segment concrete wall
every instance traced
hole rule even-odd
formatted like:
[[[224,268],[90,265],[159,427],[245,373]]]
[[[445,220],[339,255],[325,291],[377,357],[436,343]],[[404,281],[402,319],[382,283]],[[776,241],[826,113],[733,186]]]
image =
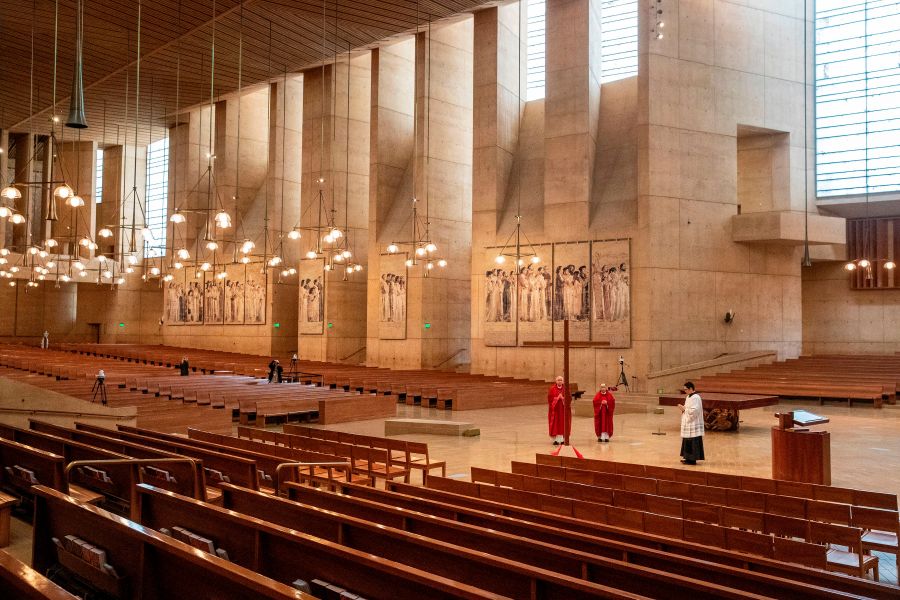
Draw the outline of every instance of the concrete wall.
[[[869,353],[881,353],[892,354],[900,351],[900,290],[851,290],[849,276],[842,263],[822,263],[805,270],[802,284],[803,302],[803,352],[807,354],[816,353],[864,354]]]

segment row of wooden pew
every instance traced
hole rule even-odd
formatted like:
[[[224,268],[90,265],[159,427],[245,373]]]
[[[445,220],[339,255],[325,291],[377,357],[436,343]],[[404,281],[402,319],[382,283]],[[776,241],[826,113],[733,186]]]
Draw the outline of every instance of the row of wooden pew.
[[[368,395],[299,384],[261,385],[262,380],[247,376],[197,374],[184,378],[165,367],[126,362],[115,358],[77,355],[73,353],[16,346],[0,346],[0,366],[46,377],[17,377],[16,373],[2,372],[6,376],[61,393],[91,401],[98,400],[94,385],[98,371],[105,372],[106,393],[110,406],[138,406],[138,424],[158,428],[163,424],[169,431],[179,430],[178,425],[201,424],[203,412],[184,408],[202,406],[228,410],[235,420],[263,424],[272,421],[315,421],[326,423],[389,417],[396,414],[396,397]],[[207,418],[219,422],[224,415],[207,414]],[[231,428],[223,422],[219,430],[227,431]],[[155,398],[177,401],[168,404]],[[187,411],[192,419],[184,418]]]
[[[127,520],[38,484],[30,489],[35,503],[34,566],[41,573],[62,567],[96,587],[116,591],[120,597],[302,597],[318,580],[368,598],[899,598],[896,587],[756,555],[747,549],[718,548],[659,532],[649,533],[595,520],[588,514],[562,516],[563,498],[522,506],[461,492],[501,487],[430,476],[427,488],[389,480],[384,490],[347,480],[335,486],[340,494],[289,480],[280,485],[289,498],[280,497],[251,478],[241,480],[237,471],[233,481],[215,480],[216,496],[198,497],[145,480],[134,488],[134,507]],[[83,427],[67,430],[84,445],[88,439],[153,448],[194,458],[205,475],[213,461],[225,470],[224,457],[232,456],[239,467],[251,455],[283,460],[296,449],[275,443],[192,432],[192,439],[127,427],[105,434]],[[73,539],[102,551],[104,568],[99,570],[71,551]]]
[[[813,489],[792,488],[792,496],[770,493],[747,491],[723,478],[717,481],[722,487],[675,480],[664,472],[657,472],[658,478],[622,475],[583,460],[565,459],[568,465],[512,462],[512,473],[472,467],[471,482],[440,478],[428,479],[428,487],[521,506],[547,510],[575,517],[722,548],[864,576],[870,569],[878,580],[878,560],[869,554],[872,550],[892,553],[900,567],[897,542],[900,532],[896,496],[872,494],[846,497],[843,502],[836,500],[840,490],[827,501],[815,499]],[[543,462],[555,462],[550,455]]]
[[[278,357],[291,379],[303,383],[319,385],[334,389],[395,396],[408,404],[422,404],[446,409],[465,410],[541,403],[545,401],[548,382],[544,381],[430,370],[398,370],[304,360],[298,360],[294,369],[287,368],[291,361],[286,357]],[[268,376],[263,364],[269,360],[259,356],[203,350],[139,345],[66,344],[61,347],[72,352],[94,356],[117,358],[138,363],[174,366],[186,355],[193,368],[210,373],[225,373],[258,377]],[[576,396],[581,396],[576,383],[570,386]]]
[[[881,408],[884,403],[894,404],[900,387],[900,355],[815,355],[801,357],[698,378],[694,382],[700,392],[713,392],[776,395],[791,398],[815,398],[822,402],[827,399],[846,401],[850,406],[856,401],[871,401],[875,408]]]

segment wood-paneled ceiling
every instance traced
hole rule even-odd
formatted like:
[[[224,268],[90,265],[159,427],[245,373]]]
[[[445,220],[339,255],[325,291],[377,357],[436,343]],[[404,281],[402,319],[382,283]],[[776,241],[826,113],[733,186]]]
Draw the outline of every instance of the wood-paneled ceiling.
[[[179,0],[144,0],[140,5],[140,79],[137,127],[139,145],[160,137],[176,111],[210,100],[211,42],[215,31],[214,95],[225,95],[238,89],[240,54],[242,58],[241,85],[246,87],[320,64],[325,56],[352,49],[370,48],[383,40],[416,30],[417,0],[325,0],[324,13],[325,35],[323,52],[323,1],[318,0]],[[0,128],[18,132],[49,133],[52,114],[65,121],[68,114],[74,61],[76,0],[0,0]],[[106,143],[133,143],[135,134],[135,100],[139,1],[135,0],[84,0],[84,86],[88,129],[81,130],[81,138]],[[497,2],[492,0],[418,0],[418,18],[423,27],[426,19],[445,20]],[[71,140],[78,130],[66,129],[65,138]],[[54,63],[56,92],[54,104]]]

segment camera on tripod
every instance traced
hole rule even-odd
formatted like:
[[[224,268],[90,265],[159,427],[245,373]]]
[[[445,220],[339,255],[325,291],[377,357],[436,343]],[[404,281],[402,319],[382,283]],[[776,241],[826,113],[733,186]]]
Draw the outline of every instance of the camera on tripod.
[[[97,374],[92,390],[92,402],[99,400],[102,405],[108,405],[108,400],[105,382],[106,376],[104,370],[100,369]]]

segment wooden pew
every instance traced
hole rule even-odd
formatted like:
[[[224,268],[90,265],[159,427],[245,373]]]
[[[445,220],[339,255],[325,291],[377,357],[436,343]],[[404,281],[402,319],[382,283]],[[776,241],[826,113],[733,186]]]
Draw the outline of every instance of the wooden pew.
[[[282,599],[315,600],[310,596],[217,557],[201,552],[184,543],[177,541],[98,508],[81,503],[66,495],[43,486],[36,486],[34,490],[35,500],[33,568],[40,573],[61,565],[70,574],[120,598],[228,598],[232,600]],[[62,546],[67,536],[74,536],[105,551],[107,564],[113,566],[114,574],[100,569]]]
[[[380,503],[490,527],[500,527],[510,520],[515,524],[514,532],[521,532],[518,522],[546,527],[547,539],[554,539],[551,534],[554,530],[561,544],[566,545],[568,540],[579,540],[581,535],[597,537],[598,542],[619,552],[629,560],[645,564],[644,553],[662,552],[716,564],[726,565],[783,578],[825,587],[868,598],[898,598],[898,589],[893,586],[788,563],[780,558],[776,560],[745,554],[739,550],[729,550],[677,539],[658,533],[640,532],[545,511],[538,508],[528,508],[412,485],[393,482],[388,484],[388,490],[351,485],[342,485],[342,493]]]
[[[732,597],[735,592],[723,583],[712,585],[697,582],[694,575],[676,575],[664,570],[631,565],[615,558],[602,558],[595,553],[573,550],[535,538],[519,536],[448,520],[410,513],[377,518],[371,512],[357,518],[327,506],[331,494],[320,494],[322,506],[317,507],[251,492],[245,493],[238,488],[232,487],[223,493],[224,507],[269,520],[294,529],[309,531],[314,528],[325,527],[325,533],[319,535],[330,539],[340,539],[339,530],[347,536],[347,528],[359,523],[379,523],[386,531],[397,530],[406,531],[466,548],[473,548],[486,553],[554,572],[612,586],[620,590],[652,596],[658,595],[657,586],[664,586],[667,597],[676,598],[701,594],[705,597]],[[304,491],[302,486],[291,484],[290,489],[301,495]]]
[[[578,459],[537,453],[535,462],[540,465],[563,466],[612,474],[630,475],[661,480],[678,481],[755,492],[761,492],[874,508],[898,511],[898,496],[891,494],[831,486],[794,482],[757,477],[742,476],[669,467],[665,467],[594,459]]]
[[[531,596],[537,599],[556,596],[563,590],[573,598],[600,597],[601,591],[615,598],[636,597],[541,571],[531,573],[515,564],[463,549],[451,548],[400,532],[392,532],[364,522],[347,520],[337,530],[325,520],[311,522],[299,531],[145,486],[141,486],[141,524],[155,529],[188,522],[192,531],[212,540],[227,549],[231,558],[277,580],[309,579],[320,576],[310,571],[316,569],[329,575],[323,578],[367,596],[399,598],[446,598],[445,580],[453,580],[464,589],[479,589],[509,597]],[[429,571],[420,570],[414,563],[426,566]],[[372,588],[373,578],[378,588]]]
[[[188,443],[178,442],[147,436],[111,430],[83,423],[76,422],[76,427],[78,431],[115,438],[140,444],[203,461],[206,477],[206,481],[212,485],[216,485],[227,477],[231,483],[254,489],[258,489],[257,467],[255,461],[247,459],[197,447]]]
[[[288,484],[289,498],[306,505],[313,506],[454,543],[486,550],[527,562],[521,553],[513,555],[511,550],[490,540],[482,541],[478,534],[503,531],[514,535],[512,545],[519,539],[540,540],[539,545],[548,545],[543,551],[552,557],[555,548],[565,548],[579,551],[585,554],[563,555],[562,560],[569,563],[585,560],[584,556],[607,560],[603,565],[583,569],[590,576],[598,575],[605,581],[618,581],[619,577],[608,572],[620,570],[623,564],[643,565],[661,573],[684,576],[734,589],[775,597],[823,596],[840,596],[824,588],[725,565],[718,565],[697,559],[655,550],[649,550],[573,532],[563,532],[556,528],[529,523],[515,519],[473,511],[463,514],[450,510],[432,514],[396,507],[369,500]],[[270,502],[258,499],[258,494],[233,487],[223,489],[224,506],[242,512],[255,511],[251,514],[276,514],[279,510]],[[554,563],[553,559],[542,560],[540,556],[535,556],[536,564],[547,567]],[[697,593],[717,595],[717,591],[696,589]],[[646,576],[640,572],[625,570],[632,576]],[[474,537],[465,537],[474,532]],[[650,576],[651,581],[659,578]]]
[[[313,508],[306,517],[293,503],[271,497],[277,503],[267,503],[271,511],[277,506],[283,507],[280,512],[265,517],[276,525],[183,498],[164,491],[145,488],[141,490],[142,508],[142,524],[156,528],[179,519],[191,521],[203,536],[245,548],[248,553],[253,551],[253,539],[280,532],[303,531],[316,536],[317,542],[339,544],[350,550],[365,552],[417,569],[427,569],[430,573],[507,597],[557,598],[644,597],[625,593],[607,586],[592,584],[571,576],[560,575],[544,569],[530,568],[522,564],[472,550]],[[281,537],[280,551],[297,563],[306,562],[304,551],[307,541],[290,534]],[[399,597],[401,590],[386,586],[395,597]],[[294,523],[283,530],[280,523]],[[244,559],[239,555],[234,558],[240,564]],[[352,589],[351,583],[337,582]]]
[[[12,600],[77,600],[77,598],[42,575],[4,551],[0,551],[0,597]]]

